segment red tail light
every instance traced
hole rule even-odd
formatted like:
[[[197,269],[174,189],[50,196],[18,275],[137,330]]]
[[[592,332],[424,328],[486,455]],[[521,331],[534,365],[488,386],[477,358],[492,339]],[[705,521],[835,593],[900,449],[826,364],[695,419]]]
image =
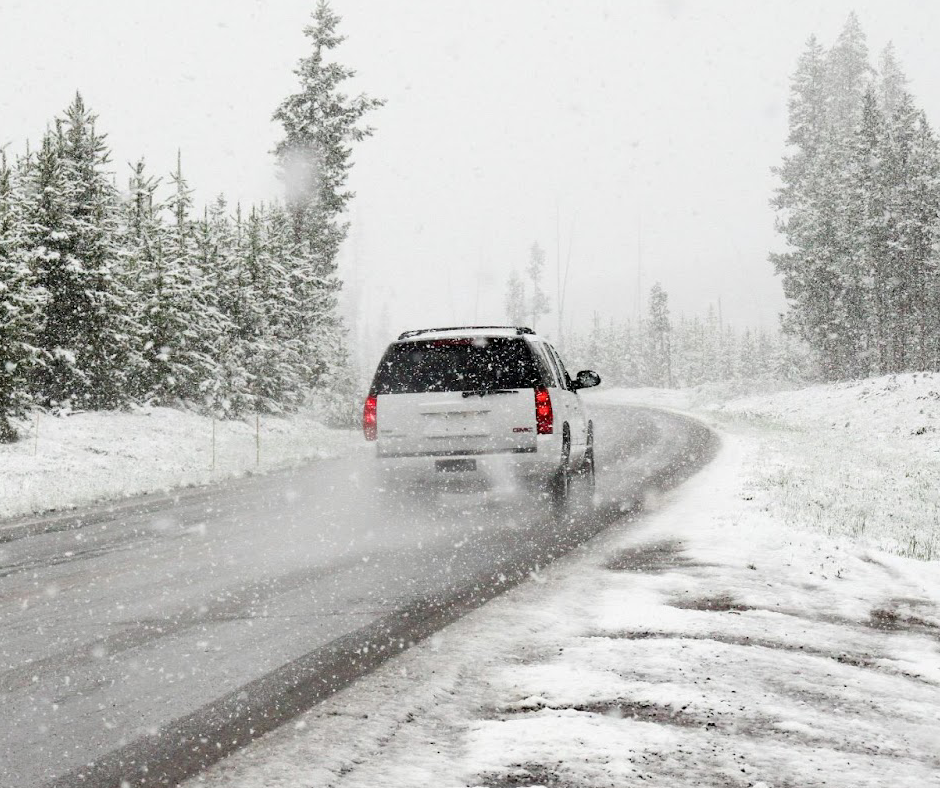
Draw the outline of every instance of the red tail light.
[[[548,390],[543,387],[535,388],[535,409],[537,429],[537,434],[552,434],[553,430],[553,413],[551,401]]]
[[[364,436],[367,441],[375,441],[377,438],[377,397],[374,395],[369,395],[365,401],[362,424]]]

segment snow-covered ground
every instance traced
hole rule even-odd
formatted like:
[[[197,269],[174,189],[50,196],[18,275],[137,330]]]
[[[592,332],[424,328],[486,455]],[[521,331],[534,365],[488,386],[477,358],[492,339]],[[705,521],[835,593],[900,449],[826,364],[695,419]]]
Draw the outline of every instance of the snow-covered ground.
[[[904,486],[929,454],[934,432],[910,428],[926,420],[936,379],[920,377],[823,387],[710,408],[708,417],[721,423],[723,447],[714,463],[684,486],[654,503],[640,521],[622,524],[343,691],[282,729],[229,758],[192,783],[230,788],[289,786],[622,786],[940,786],[940,566],[873,548],[875,532],[898,548],[895,527],[859,530],[832,527],[859,486],[888,474],[869,495],[879,517],[910,490]],[[814,493],[766,481],[786,471],[828,493],[815,504]],[[926,494],[908,505],[908,523],[931,501]],[[843,494],[837,487],[854,472],[860,481]],[[655,400],[651,403],[682,409],[688,402]],[[636,400],[635,393],[602,395],[605,399]]]
[[[0,447],[0,519],[170,489],[200,485],[253,472],[261,472],[337,453],[359,438],[347,431],[327,429],[310,414],[303,413],[285,417],[261,416],[256,429],[255,421],[217,421],[189,412],[160,407],[130,412],[91,412],[59,417],[41,414],[20,425],[21,441]]]
[[[723,401],[710,390],[672,391],[641,389],[599,392],[598,401],[645,404],[691,412],[727,431],[760,441],[763,450],[754,456],[745,474],[754,494],[760,494],[764,506],[788,528],[806,528],[849,539],[896,554],[930,560],[940,558],[940,412],[940,374],[920,373],[809,387],[801,390]]]
[[[816,386],[795,392],[730,402],[713,410],[715,417],[733,429],[746,429],[762,436],[766,449],[749,471],[756,489],[764,493],[786,526],[810,527],[832,534],[846,536],[894,553],[925,559],[940,559],[940,375],[907,374],[842,384]]]

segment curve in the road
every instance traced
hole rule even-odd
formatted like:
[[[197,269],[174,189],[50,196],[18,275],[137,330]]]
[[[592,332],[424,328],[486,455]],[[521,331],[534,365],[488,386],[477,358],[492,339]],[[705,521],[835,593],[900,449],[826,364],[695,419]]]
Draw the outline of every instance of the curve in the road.
[[[316,596],[333,601],[336,615],[356,621],[366,614],[368,620],[235,687],[122,746],[97,745],[102,750],[83,763],[42,782],[60,788],[82,785],[99,787],[174,785],[280,725],[379,666],[384,661],[530,576],[531,571],[550,562],[626,515],[637,513],[646,494],[670,489],[708,462],[717,447],[717,439],[703,424],[686,417],[648,409],[601,407],[593,408],[597,431],[598,503],[591,516],[565,516],[555,520],[527,517],[526,511],[498,510],[477,515],[479,522],[466,524],[467,511],[459,508],[444,525],[454,532],[430,545],[419,536],[413,544],[396,544],[392,538],[369,552],[354,551],[315,568],[303,564],[275,578],[244,582],[225,597],[157,626],[138,625],[111,635],[113,642],[103,644],[108,653],[151,647],[164,638],[218,619],[248,617],[247,608],[262,610],[280,595],[316,588]],[[87,657],[88,643],[73,648],[23,665],[0,675],[0,689],[18,687],[44,670],[59,673]],[[45,557],[47,567],[55,566],[55,551]],[[501,520],[509,515],[518,522],[507,528]],[[406,511],[397,526],[410,529]],[[42,557],[33,556],[34,565],[42,564]]]

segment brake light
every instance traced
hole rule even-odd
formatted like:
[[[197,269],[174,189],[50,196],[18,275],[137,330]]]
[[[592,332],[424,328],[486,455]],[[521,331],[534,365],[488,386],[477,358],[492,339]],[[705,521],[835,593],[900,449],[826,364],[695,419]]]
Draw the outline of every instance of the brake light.
[[[553,430],[553,411],[550,397],[547,389],[543,387],[535,388],[535,410],[537,430],[537,434],[552,434]]]
[[[365,401],[362,424],[364,436],[367,441],[375,441],[377,438],[377,397],[374,395],[369,395]]]

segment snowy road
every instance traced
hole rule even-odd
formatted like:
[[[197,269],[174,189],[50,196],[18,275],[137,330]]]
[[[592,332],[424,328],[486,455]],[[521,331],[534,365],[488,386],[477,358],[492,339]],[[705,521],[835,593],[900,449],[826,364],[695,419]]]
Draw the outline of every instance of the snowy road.
[[[594,519],[560,523],[520,506],[469,509],[460,499],[412,501],[408,508],[380,508],[362,456],[313,464],[301,470],[267,476],[108,513],[53,522],[45,534],[43,522],[0,532],[0,599],[3,719],[0,725],[0,785],[73,785],[168,784],[195,772],[362,675],[408,644],[440,628],[622,516],[648,493],[667,486],[704,462],[712,446],[709,434],[694,421],[656,411],[608,406],[593,409],[597,426],[600,506]]]

